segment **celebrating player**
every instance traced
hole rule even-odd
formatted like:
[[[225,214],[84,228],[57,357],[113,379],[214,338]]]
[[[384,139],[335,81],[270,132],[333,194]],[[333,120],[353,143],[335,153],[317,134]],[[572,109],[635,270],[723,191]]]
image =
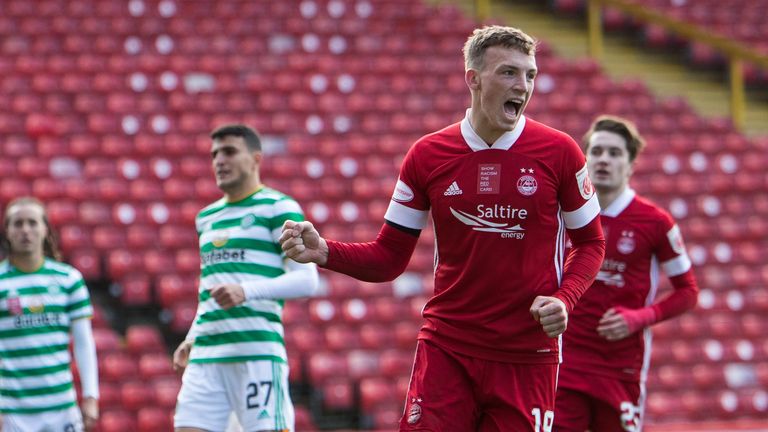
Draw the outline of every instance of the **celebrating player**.
[[[584,157],[577,144],[565,134],[522,115],[531,97],[537,72],[534,39],[516,28],[491,26],[475,30],[464,46],[465,78],[471,94],[471,105],[462,121],[419,139],[406,155],[383,225],[375,241],[367,243],[344,243],[323,239],[311,223],[286,221],[281,241],[288,256],[300,262],[312,262],[366,281],[392,280],[405,269],[430,212],[433,220],[436,240],[435,292],[422,311],[426,322],[419,333],[415,359],[403,417],[400,422],[400,431],[497,431],[550,430],[552,423],[561,333],[567,328],[568,314],[593,279],[602,260],[604,245],[598,217],[599,207],[588,178]],[[564,264],[563,253],[565,230],[574,242],[574,251]]]

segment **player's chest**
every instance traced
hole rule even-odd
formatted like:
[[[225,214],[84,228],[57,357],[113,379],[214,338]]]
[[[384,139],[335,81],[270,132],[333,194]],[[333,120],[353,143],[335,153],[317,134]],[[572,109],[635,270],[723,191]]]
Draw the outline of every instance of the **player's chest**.
[[[25,286],[19,286],[10,282],[0,292],[0,309],[6,316],[15,317],[29,316],[32,315],[41,316],[51,314],[57,315],[66,311],[68,295],[67,290],[62,283],[54,278],[41,283]],[[53,323],[42,322],[37,325],[49,325]]]
[[[606,242],[606,260],[611,259],[622,262],[631,263],[635,263],[649,261],[654,252],[654,227],[650,226],[642,221],[624,220],[620,218],[614,218],[603,216],[601,217],[603,232]]]
[[[556,198],[558,180],[546,162],[523,155],[513,155],[498,151],[487,151],[474,154],[450,161],[429,173],[429,198],[433,202],[466,200],[471,202],[494,201],[529,203]]]

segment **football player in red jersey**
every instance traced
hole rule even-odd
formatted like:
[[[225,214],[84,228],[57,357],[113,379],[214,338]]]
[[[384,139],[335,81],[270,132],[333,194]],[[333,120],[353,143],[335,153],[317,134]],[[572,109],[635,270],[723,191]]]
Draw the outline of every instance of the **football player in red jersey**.
[[[698,290],[678,226],[666,211],[636,194],[628,185],[635,159],[645,144],[632,122],[617,117],[601,116],[595,120],[583,140],[589,173],[601,206],[601,222],[606,239],[605,258],[594,284],[583,296],[571,316],[568,330],[564,335],[564,360],[560,370],[556,405],[555,430],[572,432],[589,430],[597,432],[641,431],[645,395],[645,381],[650,359],[651,325],[676,316],[694,307],[696,303]],[[675,291],[659,302],[655,302],[660,268],[668,276]]]
[[[404,271],[429,214],[432,218],[436,238],[434,294],[423,308],[424,326],[420,329],[404,414],[400,422],[400,431],[550,431],[553,423],[557,369],[560,359],[560,337],[567,325],[569,313],[595,276],[603,257],[604,241],[598,220],[599,206],[588,178],[584,156],[576,142],[564,133],[522,115],[532,95],[537,71],[534,39],[514,27],[490,26],[475,30],[464,45],[465,79],[471,94],[471,104],[463,120],[420,138],[407,153],[381,231],[374,241],[366,243],[344,243],[323,239],[310,222],[286,223],[280,240],[286,255],[300,262],[311,262],[365,281],[387,281]],[[568,260],[563,260],[566,229],[575,247]]]

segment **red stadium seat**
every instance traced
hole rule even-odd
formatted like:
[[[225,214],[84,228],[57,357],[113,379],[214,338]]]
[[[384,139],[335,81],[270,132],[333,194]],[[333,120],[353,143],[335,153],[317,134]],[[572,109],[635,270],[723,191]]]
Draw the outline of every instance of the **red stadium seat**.
[[[137,424],[134,414],[123,409],[111,410],[100,413],[99,426],[99,430],[103,432],[124,432],[127,430],[136,430]]]
[[[100,382],[99,385],[99,407],[100,411],[104,412],[111,409],[120,408],[121,401],[119,384],[112,383]]]
[[[135,324],[130,326],[126,329],[125,338],[125,345],[128,352],[134,355],[139,355],[145,353],[164,353],[166,349],[165,342],[160,331],[156,326],[149,324]]]
[[[323,329],[313,325],[299,325],[293,326],[291,325],[286,331],[286,344],[289,349],[295,349],[302,353],[310,353],[322,347],[324,335]],[[287,319],[285,323],[289,323]]]
[[[96,347],[98,353],[116,352],[120,350],[121,346],[121,342],[119,337],[115,331],[110,328],[93,328],[93,336]]]
[[[369,411],[376,406],[385,403],[390,403],[402,395],[396,395],[394,382],[388,379],[376,377],[360,379],[360,402],[361,406],[364,411]]]
[[[346,356],[339,354],[328,352],[316,352],[309,355],[308,366],[308,375],[311,383],[317,385],[324,382],[328,379],[333,377],[348,376]]]
[[[197,299],[198,290],[195,276],[187,276],[179,274],[166,274],[160,276],[156,279],[157,283],[157,290],[156,297],[161,306],[166,307],[170,307],[178,303],[191,301]]]
[[[173,409],[176,404],[177,398],[181,385],[181,380],[177,377],[169,377],[165,378],[157,378],[152,382],[151,387],[154,393],[154,399],[158,406],[164,408]]]
[[[92,233],[90,229],[77,225],[65,225],[61,224],[59,231],[59,244],[63,249],[68,251],[82,247],[91,244]],[[48,207],[49,218],[50,220],[50,204]]]
[[[322,392],[323,406],[326,410],[349,410],[354,408],[354,390],[351,381],[347,378],[339,377],[330,379],[321,385],[320,391]]]
[[[93,227],[92,237],[93,245],[100,250],[110,250],[114,248],[121,248],[125,247],[127,242],[126,239],[125,232],[121,230],[116,230],[114,227],[106,225]]]
[[[137,427],[138,432],[151,432],[171,430],[173,426],[173,413],[172,409],[149,406],[144,407],[139,409],[137,415]]]
[[[158,236],[157,228],[155,226],[146,224],[134,224],[132,223],[125,228],[126,232],[126,245],[132,249],[144,249],[156,243]]]
[[[404,377],[408,377],[411,371],[415,355],[413,350],[387,349],[382,352],[381,353],[379,361],[381,372],[384,376],[393,378]]]
[[[145,382],[137,381],[128,381],[121,384],[121,400],[123,408],[124,408],[134,411],[153,403],[152,397],[153,395],[149,387]]]
[[[165,250],[157,249],[152,249],[144,252],[143,255],[143,270],[151,275],[159,275],[164,273],[175,272],[175,261],[173,256]]]
[[[105,203],[96,201],[87,201],[80,204],[78,209],[80,222],[88,226],[92,226],[103,225],[105,221],[110,220],[111,214],[109,207]]]
[[[200,257],[198,249],[185,248],[177,249],[175,260],[176,269],[181,273],[194,274],[200,271]]]
[[[171,314],[170,329],[174,332],[180,334],[186,334],[188,331],[193,320],[196,314],[197,305],[197,301],[192,301],[189,300],[178,302],[172,305],[171,310]]]
[[[130,272],[132,272],[141,267],[141,255],[132,251],[124,249],[118,249],[108,252],[106,266],[108,274],[114,279],[118,279]]]
[[[396,402],[387,402],[389,403],[384,403],[376,407],[371,410],[373,427],[379,430],[394,430],[398,428],[399,421],[403,415],[403,408],[402,403]],[[401,396],[396,396],[395,399],[397,399]]]
[[[309,315],[312,322],[318,323],[322,323],[334,320],[340,312],[339,309],[339,305],[331,301],[324,299],[311,299],[309,303]]]
[[[313,421],[312,416],[309,410],[305,407],[301,405],[295,405],[294,409],[295,411],[295,426],[297,431],[313,432],[318,430],[316,426]]]
[[[348,352],[347,355],[347,360],[348,374],[351,378],[356,379],[363,377],[375,376],[379,371],[380,362],[378,350],[373,351],[356,349]]]
[[[84,278],[88,281],[99,280],[102,276],[102,254],[92,249],[78,249],[72,250],[66,249],[69,257],[68,261],[76,268],[80,271]]]
[[[32,194],[45,202],[55,199],[64,198],[66,195],[66,190],[65,185],[56,179],[43,177],[45,178],[36,178],[32,184]]]
[[[0,201],[6,203],[18,197],[31,195],[32,191],[31,183],[27,179],[15,178],[4,178],[0,180]]]
[[[113,382],[118,383],[123,382],[136,376],[137,370],[137,366],[134,360],[125,353],[116,352],[114,353],[108,353],[99,357],[99,367],[100,377],[107,382]]]
[[[360,344],[362,348],[371,349],[383,348],[395,346],[396,342],[395,335],[395,329],[390,325],[380,323],[372,322],[360,324],[359,333]]]
[[[174,372],[172,367],[171,356],[163,352],[149,352],[140,355],[139,360],[139,375],[145,382],[159,377],[173,376]]]
[[[325,336],[325,346],[329,349],[337,351],[342,351],[360,348],[360,339],[357,329],[345,323],[335,323],[326,327],[324,332]]]

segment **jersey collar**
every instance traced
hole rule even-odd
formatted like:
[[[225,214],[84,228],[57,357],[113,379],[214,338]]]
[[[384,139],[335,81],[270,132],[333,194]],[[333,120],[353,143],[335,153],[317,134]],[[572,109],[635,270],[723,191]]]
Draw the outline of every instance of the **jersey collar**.
[[[601,210],[601,214],[610,217],[616,217],[627,208],[637,194],[631,187],[626,187],[624,191],[610,204],[606,208]]]
[[[485,143],[483,139],[479,137],[472,127],[469,120],[471,108],[466,109],[465,117],[461,122],[461,132],[463,137],[470,148],[474,151],[486,150],[490,149],[507,150],[517,141],[525,127],[526,121],[526,117],[522,116],[513,130],[505,133],[498,138],[490,147]]]

